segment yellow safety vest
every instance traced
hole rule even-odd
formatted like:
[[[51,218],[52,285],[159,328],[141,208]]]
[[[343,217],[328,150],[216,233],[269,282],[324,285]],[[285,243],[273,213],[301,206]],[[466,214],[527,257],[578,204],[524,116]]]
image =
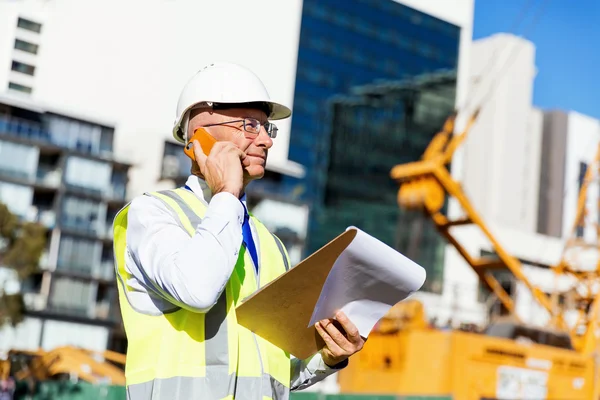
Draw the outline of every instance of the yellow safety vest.
[[[125,268],[126,239],[128,204],[116,216],[113,224],[117,282],[121,312],[128,340],[127,361],[125,370],[128,399],[235,399],[244,400],[287,399],[289,395],[290,375],[290,355],[237,323],[235,307],[245,298],[289,269],[289,259],[283,244],[257,220],[250,216],[259,238],[256,243],[260,268],[258,279],[250,256],[243,246],[233,272],[217,304],[207,313],[196,313],[178,307],[172,312],[156,315],[149,315],[135,310],[128,300],[128,294],[134,290],[128,283],[132,277]],[[173,213],[182,227],[191,237],[206,212],[207,204],[193,193],[183,188],[145,194],[161,200]]]

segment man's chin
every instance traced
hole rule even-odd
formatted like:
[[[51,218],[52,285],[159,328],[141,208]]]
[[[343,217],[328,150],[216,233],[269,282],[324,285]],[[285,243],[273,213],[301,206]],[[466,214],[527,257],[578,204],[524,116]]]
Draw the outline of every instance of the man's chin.
[[[263,178],[265,173],[265,169],[263,166],[259,165],[251,165],[253,166],[246,167],[245,170],[245,177],[249,180],[254,180]]]

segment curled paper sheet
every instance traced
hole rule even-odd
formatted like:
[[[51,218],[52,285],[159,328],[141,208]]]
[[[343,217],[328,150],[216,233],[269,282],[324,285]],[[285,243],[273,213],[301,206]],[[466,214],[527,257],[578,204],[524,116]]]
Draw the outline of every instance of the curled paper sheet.
[[[393,306],[421,288],[426,278],[426,272],[422,267],[387,245],[375,238],[354,227],[348,227],[347,231],[353,229],[358,232],[350,244],[344,249],[335,262],[326,280],[314,309],[309,325],[311,326],[321,319],[333,318],[336,312],[342,310],[357,327],[361,335],[366,338],[376,324],[389,310]]]

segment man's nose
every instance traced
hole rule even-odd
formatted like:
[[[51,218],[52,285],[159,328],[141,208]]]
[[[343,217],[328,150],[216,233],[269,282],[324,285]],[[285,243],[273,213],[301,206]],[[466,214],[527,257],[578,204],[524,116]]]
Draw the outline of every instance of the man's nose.
[[[273,139],[269,136],[265,128],[261,126],[261,129],[259,133],[255,139],[254,142],[257,146],[264,147],[268,149],[272,147],[273,143]]]

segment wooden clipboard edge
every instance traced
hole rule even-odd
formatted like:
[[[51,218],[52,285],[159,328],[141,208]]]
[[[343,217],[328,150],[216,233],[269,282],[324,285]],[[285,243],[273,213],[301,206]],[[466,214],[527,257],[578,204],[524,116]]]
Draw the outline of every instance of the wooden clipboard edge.
[[[249,296],[242,300],[242,302],[236,306],[236,310],[241,307],[264,290],[278,281],[293,270],[305,262],[308,262],[311,258],[315,258],[317,254],[323,251],[329,246],[333,243],[339,240],[345,236],[352,236],[347,246],[343,248],[337,256],[336,259],[354,239],[358,233],[358,231],[356,228],[352,227],[343,232],[319,249],[313,253],[296,265],[270,282],[266,284]]]

